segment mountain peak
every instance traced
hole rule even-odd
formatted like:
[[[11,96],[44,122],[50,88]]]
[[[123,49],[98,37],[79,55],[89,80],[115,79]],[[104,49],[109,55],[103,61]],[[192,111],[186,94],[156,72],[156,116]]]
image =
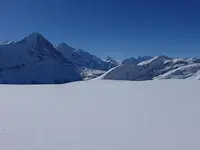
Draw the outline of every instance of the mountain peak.
[[[136,58],[132,57],[128,58],[122,61],[122,64],[130,65],[135,64],[139,63],[138,62]]]
[[[119,65],[119,63],[115,60],[109,56],[108,55],[105,59],[106,62],[109,62],[115,65]]]
[[[109,56],[107,56],[106,58],[105,56],[105,60],[114,60]]]
[[[27,37],[43,37],[42,34],[41,34],[38,32],[34,32],[28,35],[30,36]]]
[[[46,40],[41,34],[37,32],[34,32],[28,35],[28,36],[23,39],[23,40],[32,42],[36,41],[40,39],[41,40]]]
[[[24,38],[20,41],[18,42],[22,43],[20,42],[24,43],[25,42],[27,44],[34,44],[38,43],[36,44],[41,43],[49,43],[46,45],[51,45],[51,43],[39,33],[38,32],[34,32],[28,35],[28,36]]]

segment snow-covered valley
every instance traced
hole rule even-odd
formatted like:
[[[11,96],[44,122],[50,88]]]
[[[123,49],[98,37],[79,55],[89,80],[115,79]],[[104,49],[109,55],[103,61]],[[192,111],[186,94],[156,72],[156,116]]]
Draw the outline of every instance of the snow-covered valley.
[[[121,149],[130,150],[196,150],[200,149],[200,122],[199,118],[200,114],[200,106],[199,95],[200,82],[193,80],[165,80],[143,81],[140,82],[132,81],[91,80],[60,85],[23,85],[19,86],[9,85],[1,85],[0,88],[0,149],[3,150],[123,150]]]

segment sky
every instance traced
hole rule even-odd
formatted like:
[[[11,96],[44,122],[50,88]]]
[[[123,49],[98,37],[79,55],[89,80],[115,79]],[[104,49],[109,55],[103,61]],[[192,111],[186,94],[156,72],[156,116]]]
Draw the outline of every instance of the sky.
[[[19,40],[33,32],[39,32],[46,38],[55,45],[64,42],[73,47],[83,49],[102,58],[108,55],[116,59],[122,59],[134,56],[134,57],[146,55],[156,56],[159,55],[166,55],[176,57],[200,57],[200,0],[115,0],[33,0],[0,0],[0,41],[7,40]]]

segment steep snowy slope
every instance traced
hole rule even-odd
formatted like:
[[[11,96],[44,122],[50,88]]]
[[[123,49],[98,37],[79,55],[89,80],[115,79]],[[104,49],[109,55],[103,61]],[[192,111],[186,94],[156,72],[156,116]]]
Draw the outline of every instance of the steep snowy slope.
[[[88,62],[86,61],[80,56],[76,53],[76,49],[73,48],[69,46],[65,43],[63,43],[59,44],[56,48],[57,50],[63,54],[63,55],[67,60],[72,62],[79,67],[84,67],[88,65]]]
[[[60,52],[55,49],[51,43],[38,33],[33,33],[27,37],[22,40],[17,42],[4,45],[0,45],[0,82],[3,83],[19,84],[42,83],[62,83],[74,81],[81,80],[80,74],[76,71],[76,67],[63,56]]]
[[[110,70],[100,77],[103,79],[119,80],[139,80],[137,79],[141,77],[139,76],[143,76],[141,75],[144,74],[140,67],[139,67],[136,65],[122,65],[118,66]]]
[[[83,68],[84,70],[85,68],[97,70],[102,70],[106,71],[113,67],[117,65],[117,64],[114,63],[109,61],[104,61],[96,56],[89,53],[81,49],[75,49],[71,47],[64,43],[61,43],[61,44],[57,46],[57,50],[61,52],[64,56],[65,57],[69,60],[73,62],[78,66]]]
[[[191,79],[199,79],[200,64],[189,64],[191,65],[181,66],[176,69],[169,71],[166,73],[154,78],[155,79],[188,79],[186,78]]]
[[[140,82],[128,82],[96,80],[97,81],[77,82],[64,85],[38,86],[0,86],[0,149],[3,150],[134,150],[200,150],[200,145],[199,141],[200,137],[200,105],[199,96],[200,82],[195,81],[183,80],[150,81]]]

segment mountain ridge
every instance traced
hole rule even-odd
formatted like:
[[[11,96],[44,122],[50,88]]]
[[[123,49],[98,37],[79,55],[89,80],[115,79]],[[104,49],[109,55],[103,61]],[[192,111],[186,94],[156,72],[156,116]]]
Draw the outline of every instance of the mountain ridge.
[[[184,58],[186,59],[180,58],[172,58],[165,56],[157,56],[153,58],[136,64],[123,64],[107,72],[103,75],[102,74],[101,79],[118,80],[132,80],[136,81],[147,80],[152,80],[157,79],[155,80],[168,79],[200,79],[200,65],[199,61],[196,61],[199,59],[189,58],[191,59]]]

